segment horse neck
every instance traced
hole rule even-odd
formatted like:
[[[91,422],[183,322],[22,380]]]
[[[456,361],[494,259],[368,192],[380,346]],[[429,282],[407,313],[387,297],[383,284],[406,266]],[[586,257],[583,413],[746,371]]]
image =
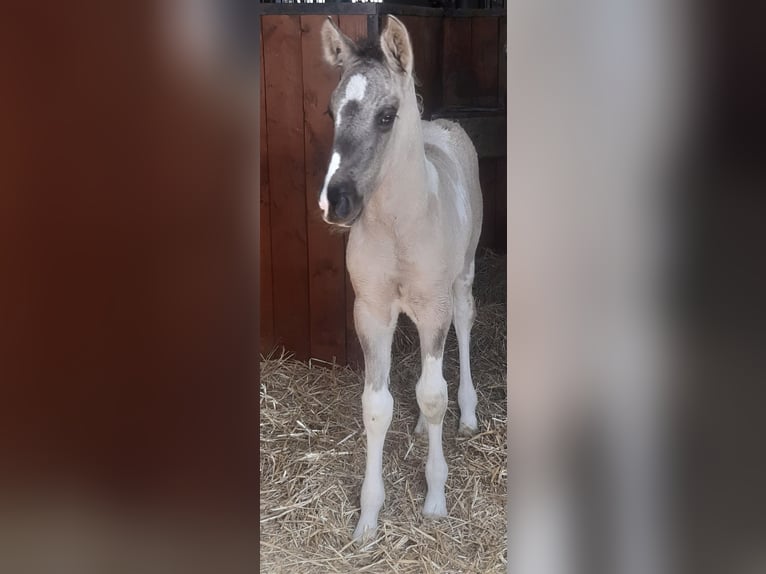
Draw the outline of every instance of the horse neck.
[[[423,136],[420,115],[415,94],[414,86],[411,81],[404,102],[399,111],[397,130],[388,161],[384,165],[384,175],[369,204],[365,209],[377,220],[389,220],[393,218],[400,221],[410,216],[414,217],[427,208],[427,182]]]

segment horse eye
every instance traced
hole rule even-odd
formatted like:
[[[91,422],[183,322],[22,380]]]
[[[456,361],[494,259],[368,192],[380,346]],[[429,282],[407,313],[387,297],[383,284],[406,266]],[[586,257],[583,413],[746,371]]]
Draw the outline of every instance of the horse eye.
[[[391,125],[394,121],[396,117],[395,112],[385,112],[379,116],[378,120],[379,126],[387,127]]]
[[[332,119],[334,120],[334,116],[332,110],[330,106],[329,105],[325,113],[326,114]]]

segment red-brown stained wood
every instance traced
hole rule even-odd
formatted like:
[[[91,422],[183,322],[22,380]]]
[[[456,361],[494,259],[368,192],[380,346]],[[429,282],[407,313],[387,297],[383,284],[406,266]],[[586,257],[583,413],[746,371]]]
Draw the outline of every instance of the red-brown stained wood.
[[[443,21],[442,81],[443,99],[443,106],[469,105],[473,103],[475,91],[474,87],[475,81],[472,68],[471,51],[471,18],[445,17]]]
[[[441,95],[440,84],[441,80],[439,72],[441,51],[440,47],[441,41],[441,22],[438,18],[418,16],[399,16],[409,32],[414,53],[414,71],[419,84],[416,89],[423,99],[423,117],[428,118],[433,111],[441,106]]]
[[[346,356],[345,246],[342,236],[330,232],[330,226],[322,220],[318,204],[318,194],[321,189],[327,169],[332,146],[333,132],[332,120],[326,112],[331,94],[339,79],[339,72],[324,61],[321,43],[321,28],[326,19],[325,15],[301,15],[303,67],[303,82],[306,199],[307,219],[310,314],[310,351],[313,358],[345,364]]]
[[[273,295],[272,280],[271,236],[268,165],[268,157],[267,119],[263,46],[262,41],[261,44],[260,121],[260,348],[262,353],[269,353],[273,347],[274,337]]]
[[[346,357],[348,364],[358,367],[363,365],[363,353],[354,327],[353,310],[355,297],[348,273],[345,273],[346,278],[345,282],[346,304]],[[341,15],[339,18],[339,25],[342,31],[348,36],[356,41],[367,38],[367,16],[361,15]]]
[[[483,219],[480,246],[497,250],[496,243],[496,208],[497,178],[496,159],[492,158],[479,159],[480,181],[483,199]]]
[[[475,82],[472,103],[476,106],[496,107],[498,103],[499,78],[498,55],[498,34],[499,18],[495,16],[487,17],[474,17],[470,19],[471,27],[471,68],[474,72]]]
[[[354,41],[358,41],[367,38],[367,15],[340,15],[338,20],[341,31]]]
[[[507,158],[497,158],[496,199],[496,214],[495,218],[496,224],[496,239],[495,244],[497,248],[496,250],[503,253],[507,252]]]
[[[308,277],[304,153],[303,94],[300,17],[288,15],[269,15],[262,17],[265,67],[265,80],[269,160],[269,178],[272,248],[272,258],[275,344],[283,345],[300,359],[307,359],[310,351],[309,332],[309,281]]]
[[[499,73],[499,79],[498,102],[500,107],[506,107],[507,79],[507,57],[506,50],[507,34],[507,25],[506,16],[501,16],[499,24],[498,59]]]

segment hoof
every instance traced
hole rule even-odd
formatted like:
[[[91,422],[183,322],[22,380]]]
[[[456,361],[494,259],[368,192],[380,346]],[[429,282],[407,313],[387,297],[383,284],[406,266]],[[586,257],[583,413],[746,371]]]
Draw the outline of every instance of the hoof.
[[[377,530],[377,526],[376,521],[363,520],[361,518],[353,534],[353,541],[359,545],[363,545],[373,540]]]
[[[468,424],[461,422],[459,427],[458,434],[464,437],[472,437],[478,433],[478,426],[469,426]]]
[[[440,497],[434,497],[434,499],[430,499],[427,497],[423,508],[422,513],[425,518],[434,519],[443,518],[447,516],[446,500],[443,495]]]

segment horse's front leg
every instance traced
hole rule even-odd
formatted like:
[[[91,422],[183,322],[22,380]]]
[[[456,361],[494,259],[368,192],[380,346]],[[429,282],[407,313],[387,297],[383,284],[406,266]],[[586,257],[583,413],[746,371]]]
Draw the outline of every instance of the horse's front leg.
[[[445,295],[442,301],[433,308],[419,314],[417,326],[420,340],[422,360],[422,372],[416,387],[417,400],[429,442],[426,466],[426,478],[428,489],[423,509],[423,515],[427,517],[441,517],[447,515],[445,488],[448,471],[442,448],[442,428],[448,400],[447,385],[443,375],[443,354],[445,341],[450,324],[452,312],[450,295]]]
[[[392,418],[393,406],[393,398],[388,389],[391,359],[392,340],[398,316],[392,305],[376,305],[357,299],[354,309],[355,327],[364,353],[365,367],[365,385],[362,397],[363,417],[367,440],[366,471],[361,493],[361,515],[353,536],[356,541],[371,538],[374,534],[377,526],[378,514],[384,502],[385,492],[382,474],[382,459],[385,437]]]

